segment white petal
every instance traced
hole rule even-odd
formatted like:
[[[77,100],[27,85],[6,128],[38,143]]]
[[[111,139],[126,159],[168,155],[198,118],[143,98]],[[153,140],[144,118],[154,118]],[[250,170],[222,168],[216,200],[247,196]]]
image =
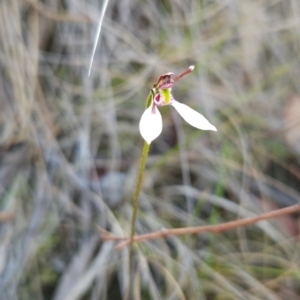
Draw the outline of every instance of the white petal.
[[[139,126],[140,132],[144,140],[149,144],[161,134],[162,130],[162,117],[160,113],[155,104],[151,104],[144,112],[141,118]]]
[[[174,107],[184,120],[192,126],[198,128],[198,129],[207,130],[217,131],[216,127],[211,124],[205,117],[196,111],[184,104],[177,102],[179,101],[173,100],[171,104]]]

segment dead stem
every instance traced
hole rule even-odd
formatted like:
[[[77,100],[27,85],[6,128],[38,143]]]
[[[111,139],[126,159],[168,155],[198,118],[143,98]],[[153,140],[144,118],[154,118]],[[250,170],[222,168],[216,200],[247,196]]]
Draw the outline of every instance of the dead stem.
[[[284,215],[300,211],[300,203],[292,206],[276,210],[269,212],[256,216],[246,218],[220,224],[203,226],[182,228],[170,229],[166,229],[156,232],[141,235],[137,235],[132,238],[134,239],[128,239],[116,246],[116,250],[120,250],[127,246],[133,242],[139,242],[147,240],[151,240],[173,235],[200,234],[198,233],[211,232],[218,233],[236,228],[243,226],[247,226],[255,223]]]
[[[12,220],[14,217],[14,213],[10,212],[0,212],[0,222],[6,222]]]

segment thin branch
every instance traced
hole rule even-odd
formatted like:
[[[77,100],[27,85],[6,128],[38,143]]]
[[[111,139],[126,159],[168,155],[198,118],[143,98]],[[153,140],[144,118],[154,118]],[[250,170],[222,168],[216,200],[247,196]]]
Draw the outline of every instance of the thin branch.
[[[120,241],[127,240],[127,238],[125,237],[117,236],[111,233],[98,225],[96,225],[96,229],[100,232],[101,236],[101,239],[104,240],[113,240]]]
[[[9,221],[14,218],[15,214],[14,216],[14,213],[10,212],[0,212],[0,222],[5,222]]]
[[[132,242],[138,242],[155,239],[161,238],[172,235],[176,235],[197,234],[205,232],[213,232],[218,233],[236,228],[238,227],[250,225],[255,223],[284,215],[300,211],[300,203],[292,206],[276,210],[269,212],[256,216],[246,218],[220,224],[195,227],[180,228],[172,229],[166,229],[159,231],[141,235],[136,235],[132,240]],[[129,245],[131,242],[131,239],[127,239],[127,240],[117,245],[116,250],[119,250]]]

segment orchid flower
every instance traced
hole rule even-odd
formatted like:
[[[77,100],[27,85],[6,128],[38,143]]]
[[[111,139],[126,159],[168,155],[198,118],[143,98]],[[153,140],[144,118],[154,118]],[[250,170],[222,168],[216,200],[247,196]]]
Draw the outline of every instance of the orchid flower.
[[[171,92],[174,85],[179,79],[193,71],[194,66],[190,66],[187,70],[182,73],[174,78],[172,78],[173,73],[167,73],[159,77],[158,82],[154,84],[151,90],[152,95],[152,99],[150,105],[146,109],[143,114],[141,118],[139,126],[140,132],[144,140],[149,144],[161,134],[163,125],[162,122],[162,117],[158,109],[159,106],[172,105],[186,122],[190,124],[190,125],[199,129],[217,131],[216,127],[211,124],[206,118],[199,113],[188,106],[175,100]]]

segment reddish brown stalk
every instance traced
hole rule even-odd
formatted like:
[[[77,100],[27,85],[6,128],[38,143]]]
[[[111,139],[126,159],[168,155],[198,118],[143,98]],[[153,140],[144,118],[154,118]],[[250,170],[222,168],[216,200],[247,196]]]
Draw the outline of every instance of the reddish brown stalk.
[[[111,234],[106,234],[108,235],[103,234],[102,236],[101,234],[101,239],[104,240],[111,240],[120,241],[127,240],[127,238],[123,237],[116,236]]]
[[[0,212],[0,222],[5,222],[9,221],[14,218],[14,213],[10,212]]]
[[[203,226],[171,229],[166,229],[156,232],[140,235],[136,235],[132,240],[128,239],[116,246],[116,250],[119,250],[127,246],[132,242],[138,242],[160,238],[172,235],[198,234],[205,232],[211,232],[218,233],[229,230],[239,227],[249,225],[265,220],[300,211],[300,203],[292,206],[276,210],[269,212],[256,216],[246,218],[220,224],[214,225]]]
[[[101,228],[101,227],[97,225],[96,227],[100,233],[101,235],[101,239],[104,240],[114,240],[118,241],[127,240],[127,238],[114,235],[109,232],[103,228]]]

